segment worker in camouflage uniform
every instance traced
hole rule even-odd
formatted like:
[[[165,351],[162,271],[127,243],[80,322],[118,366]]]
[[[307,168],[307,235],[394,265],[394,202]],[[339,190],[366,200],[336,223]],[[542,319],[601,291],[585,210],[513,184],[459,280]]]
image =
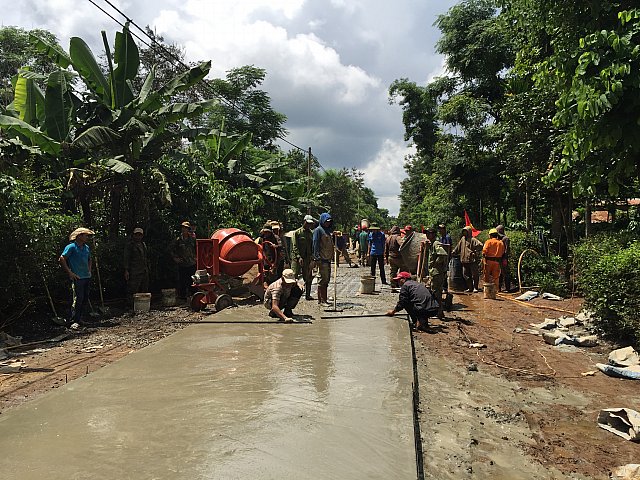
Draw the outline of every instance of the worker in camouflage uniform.
[[[297,279],[301,274],[305,284],[305,296],[306,300],[313,300],[311,293],[311,289],[313,278],[313,231],[316,221],[311,215],[305,215],[302,227],[294,231],[292,239],[292,250],[291,254],[292,260],[292,268]]]
[[[140,293],[145,293],[149,291],[149,266],[146,243],[143,240],[144,232],[142,228],[138,227],[133,230],[133,236],[125,248],[124,255],[124,276],[127,283],[127,290],[129,295]]]
[[[181,234],[173,243],[171,253],[172,257],[178,268],[178,284],[177,288],[178,298],[185,299],[188,293],[191,293],[193,282],[192,276],[196,273],[196,240],[191,234],[191,224],[187,221],[181,223]]]
[[[431,283],[431,288],[437,301],[439,302],[438,318],[444,318],[443,309],[443,301],[442,296],[445,277],[447,270],[448,258],[448,254],[440,242],[436,240],[436,229],[429,227],[426,231],[427,239],[429,243],[428,252],[428,270]]]

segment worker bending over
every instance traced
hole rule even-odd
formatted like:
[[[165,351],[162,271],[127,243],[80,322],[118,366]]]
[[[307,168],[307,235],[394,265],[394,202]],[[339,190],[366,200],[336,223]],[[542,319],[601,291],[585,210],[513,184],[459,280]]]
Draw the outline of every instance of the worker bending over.
[[[285,269],[280,278],[269,285],[265,292],[264,301],[264,305],[269,311],[269,316],[287,322],[293,322],[293,310],[297,305],[303,293],[302,289],[297,284],[294,271],[291,269]]]
[[[409,315],[413,327],[417,330],[425,331],[428,326],[428,318],[437,315],[440,309],[440,305],[430,290],[423,284],[412,280],[409,272],[403,271],[393,278],[400,286],[399,300],[395,308],[386,313],[387,316],[393,316],[398,312],[404,309]]]

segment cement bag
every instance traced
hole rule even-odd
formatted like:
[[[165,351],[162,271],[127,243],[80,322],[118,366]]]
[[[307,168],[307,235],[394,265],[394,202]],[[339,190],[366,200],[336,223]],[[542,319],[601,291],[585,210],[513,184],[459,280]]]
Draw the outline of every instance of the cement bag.
[[[628,464],[623,466],[617,467],[612,470],[610,478],[614,480],[640,480],[640,464]]]
[[[405,237],[404,241],[399,250],[404,264],[409,272],[413,274],[417,274],[417,265],[420,252],[421,243],[426,241],[426,235],[421,233],[413,232],[410,236]]]
[[[608,357],[608,363],[615,366],[625,367],[632,366],[640,364],[640,358],[637,353],[631,346],[619,349],[618,349],[611,352]]]
[[[601,410],[598,416],[598,426],[615,434],[627,440],[636,442],[640,442],[640,414],[635,410],[624,408],[612,408]]]

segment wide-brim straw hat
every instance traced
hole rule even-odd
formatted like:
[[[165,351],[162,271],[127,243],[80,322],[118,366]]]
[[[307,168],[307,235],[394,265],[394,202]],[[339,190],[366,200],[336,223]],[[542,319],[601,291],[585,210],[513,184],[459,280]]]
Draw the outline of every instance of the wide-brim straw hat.
[[[69,235],[69,239],[70,241],[74,241],[77,237],[77,236],[81,234],[93,235],[96,233],[95,232],[87,228],[81,227],[75,230]]]

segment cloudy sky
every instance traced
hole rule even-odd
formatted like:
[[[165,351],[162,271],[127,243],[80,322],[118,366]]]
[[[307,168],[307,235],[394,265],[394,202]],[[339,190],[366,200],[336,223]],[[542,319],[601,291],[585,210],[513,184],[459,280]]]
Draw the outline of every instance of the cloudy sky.
[[[395,215],[398,211],[399,181],[404,178],[403,159],[410,150],[404,141],[400,107],[388,104],[387,90],[393,80],[405,77],[421,85],[443,72],[442,60],[433,50],[439,34],[433,24],[437,16],[458,2],[454,0],[251,0],[109,0],[140,26],[149,25],[168,42],[183,45],[188,60],[212,60],[212,77],[223,77],[228,69],[250,64],[266,69],[268,75],[263,87],[270,95],[274,108],[287,116],[288,141],[306,149],[310,147],[325,168],[355,167],[365,172],[365,183],[375,191],[381,205]],[[110,39],[120,27],[88,0],[0,0],[3,12],[0,20],[4,26],[47,29],[57,35],[63,47],[67,48],[70,36],[81,36],[97,54],[102,52],[100,30],[106,30]],[[125,20],[103,0],[92,0],[120,20]]]

